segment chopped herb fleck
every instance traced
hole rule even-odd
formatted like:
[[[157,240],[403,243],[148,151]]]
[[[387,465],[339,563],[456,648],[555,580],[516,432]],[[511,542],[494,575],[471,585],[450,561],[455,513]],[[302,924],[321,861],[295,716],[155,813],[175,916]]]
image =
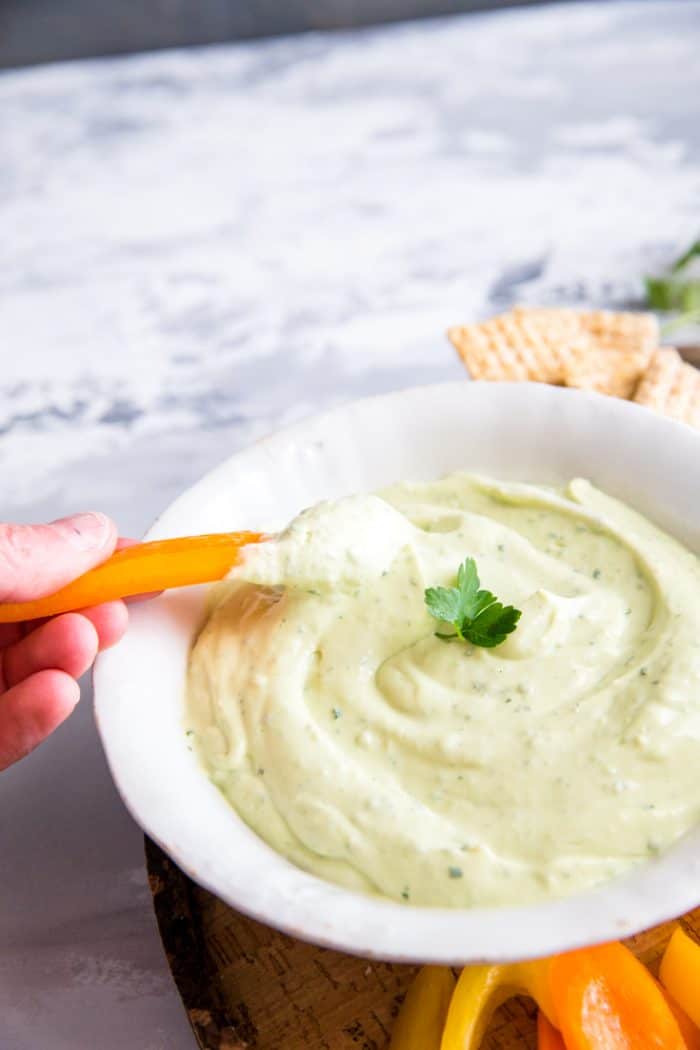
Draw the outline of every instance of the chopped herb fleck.
[[[336,707],[332,708],[332,716],[334,720],[338,720],[342,715],[342,711]]]
[[[410,889],[407,885],[401,890],[401,895],[402,899],[407,900],[411,899],[410,898]]]
[[[461,868],[457,866],[450,866],[448,869],[448,874],[449,878],[454,879],[458,879],[463,877],[463,872]]]
[[[597,568],[592,572],[592,577],[595,579],[599,579],[601,576],[601,570]]]

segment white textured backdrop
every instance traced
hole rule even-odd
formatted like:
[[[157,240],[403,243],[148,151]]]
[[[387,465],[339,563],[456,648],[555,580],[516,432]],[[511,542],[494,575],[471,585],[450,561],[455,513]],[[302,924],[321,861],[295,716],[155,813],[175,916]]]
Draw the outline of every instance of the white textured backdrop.
[[[700,5],[691,0],[545,7],[359,32],[52,67],[0,75],[0,419],[1,516],[32,519],[95,506],[114,514],[125,533],[138,533],[185,484],[259,433],[335,401],[461,373],[443,334],[448,324],[487,313],[517,300],[625,304],[639,299],[642,275],[697,235],[700,222]],[[10,1049],[180,1050],[192,1045],[161,959],[142,871],[139,834],[122,811],[105,770],[87,704],[46,746],[0,781],[0,1046]]]

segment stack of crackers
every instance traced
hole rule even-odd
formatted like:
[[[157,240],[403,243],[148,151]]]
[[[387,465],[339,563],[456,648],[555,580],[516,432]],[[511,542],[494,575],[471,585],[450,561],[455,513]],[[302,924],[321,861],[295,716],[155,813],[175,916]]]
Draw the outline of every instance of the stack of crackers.
[[[473,379],[492,381],[532,381],[590,390],[639,403],[670,417],[700,429],[700,372],[685,362],[673,347],[661,347],[658,322],[653,314],[528,307],[520,306],[507,313],[478,324],[469,324],[451,328],[448,335]]]

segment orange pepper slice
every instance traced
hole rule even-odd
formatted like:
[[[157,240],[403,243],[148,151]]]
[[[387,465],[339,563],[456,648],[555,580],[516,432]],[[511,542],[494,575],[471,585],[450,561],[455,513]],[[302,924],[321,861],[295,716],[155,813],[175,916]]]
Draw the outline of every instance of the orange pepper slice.
[[[560,1032],[551,1024],[544,1013],[540,1010],[538,1013],[537,1024],[537,1044],[538,1050],[567,1050]]]
[[[557,1023],[567,1050],[680,1050],[688,1050],[677,1022],[654,978],[627,948],[617,942],[568,953],[551,959],[550,982]]]
[[[29,602],[0,604],[0,623],[25,621],[77,610],[115,599],[171,588],[220,580],[237,561],[241,547],[266,540],[265,534],[252,532],[237,532],[186,537],[138,544],[122,549],[54,594]]]

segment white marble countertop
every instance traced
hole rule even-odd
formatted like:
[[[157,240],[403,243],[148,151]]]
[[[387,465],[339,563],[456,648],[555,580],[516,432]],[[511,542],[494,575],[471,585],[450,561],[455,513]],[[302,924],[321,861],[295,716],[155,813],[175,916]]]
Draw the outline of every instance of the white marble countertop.
[[[0,415],[3,520],[36,520],[94,506],[113,514],[125,534],[138,534],[184,486],[252,437],[317,408],[365,394],[461,374],[443,332],[447,325],[514,301],[626,303],[639,297],[641,275],[697,235],[700,188],[699,64],[700,7],[686,0],[532,8],[359,32],[64,65],[0,75],[0,315],[2,327]],[[0,779],[0,1045],[9,1050],[190,1050],[193,1043],[161,953],[144,874],[141,836],[116,797],[95,735],[87,682],[79,712],[40,750]]]

